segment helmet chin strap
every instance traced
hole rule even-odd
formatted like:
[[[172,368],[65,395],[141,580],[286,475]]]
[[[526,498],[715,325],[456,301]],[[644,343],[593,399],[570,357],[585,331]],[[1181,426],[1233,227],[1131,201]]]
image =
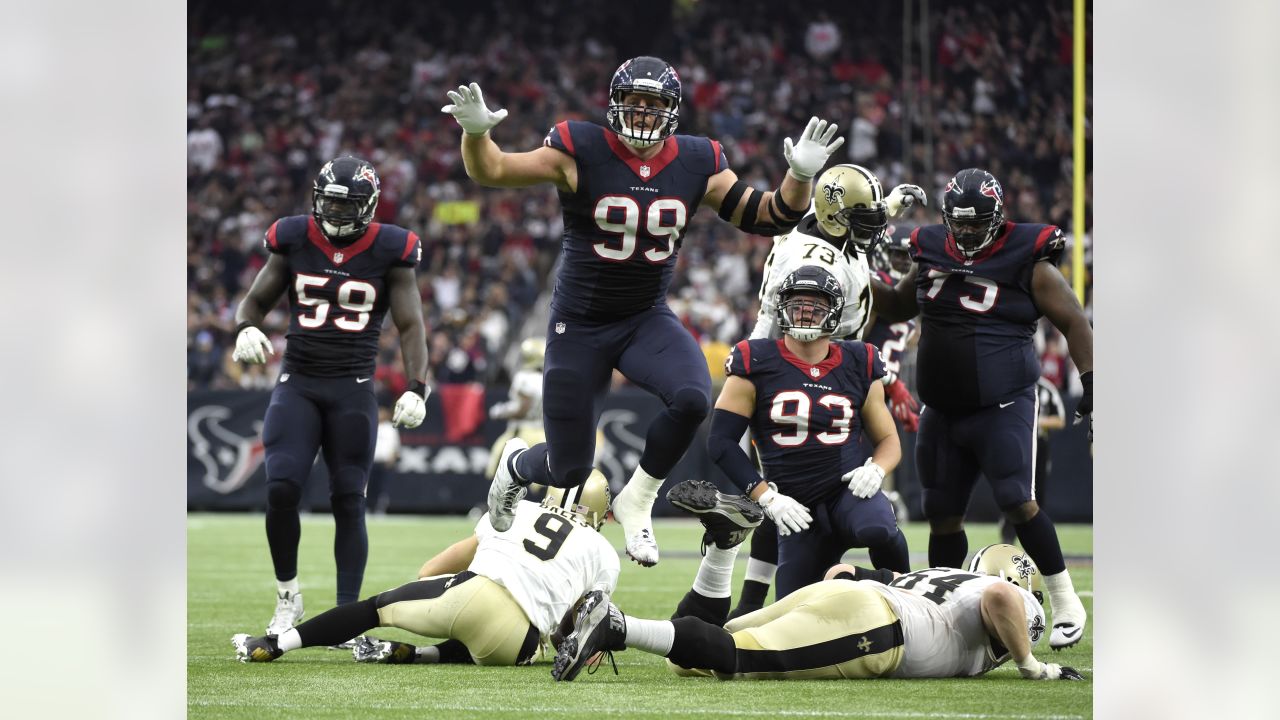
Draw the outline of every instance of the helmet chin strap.
[[[341,239],[349,236],[355,234],[355,224],[349,224],[341,226],[336,226],[327,221],[322,221],[322,227],[327,235],[331,238],[336,239]],[[344,233],[343,228],[348,228]]]

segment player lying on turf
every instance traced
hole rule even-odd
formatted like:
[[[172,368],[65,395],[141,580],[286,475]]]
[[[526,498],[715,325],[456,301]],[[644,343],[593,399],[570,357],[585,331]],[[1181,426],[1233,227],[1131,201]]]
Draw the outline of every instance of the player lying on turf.
[[[572,681],[592,657],[631,647],[667,657],[676,675],[711,675],[723,679],[947,678],[982,675],[1013,657],[1024,679],[1084,679],[1074,668],[1037,661],[1030,648],[1045,634],[1044,614],[1040,601],[1030,590],[1038,572],[1029,557],[1010,545],[991,545],[977,552],[968,571],[938,567],[906,574],[836,565],[827,574],[827,579],[800,589],[778,602],[719,626],[692,614],[707,599],[702,590],[728,595],[732,575],[715,569],[713,559],[722,544],[745,540],[744,526],[760,520],[760,512],[748,513],[740,499],[717,494],[699,504],[710,542],[696,580],[673,620],[649,620],[625,616],[602,590],[587,593],[563,620],[556,632],[563,637],[551,673],[556,680]]]
[[[551,488],[541,504],[519,502],[511,529],[500,533],[494,530],[486,513],[476,525],[474,554],[464,572],[423,578],[355,603],[338,606],[277,636],[238,634],[231,639],[241,662],[269,662],[297,648],[332,645],[376,627],[396,627],[431,638],[449,638],[445,643],[420,649],[408,643],[385,641],[359,643],[352,651],[358,661],[394,663],[421,662],[472,662],[482,665],[527,665],[537,657],[541,638],[551,631],[577,598],[590,591],[611,594],[617,583],[619,564],[617,553],[598,531],[608,510],[610,496],[604,476],[595,473],[583,485],[566,491]]]

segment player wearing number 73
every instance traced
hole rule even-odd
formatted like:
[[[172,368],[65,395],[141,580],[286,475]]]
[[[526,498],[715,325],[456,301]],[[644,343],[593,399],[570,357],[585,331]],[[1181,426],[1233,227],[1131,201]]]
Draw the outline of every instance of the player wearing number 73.
[[[234,360],[261,364],[274,349],[258,326],[287,290],[290,320],[282,372],[265,415],[263,430],[267,484],[266,531],[277,582],[277,609],[266,631],[274,636],[290,628],[304,614],[297,576],[297,552],[300,539],[299,502],[318,449],[322,450],[329,475],[331,504],[335,523],[334,553],[337,569],[337,605],[357,601],[369,549],[365,524],[365,490],[374,450],[379,415],[372,380],[383,318],[389,308],[398,332],[409,386],[394,406],[393,424],[416,428],[425,416],[427,350],[421,304],[414,269],[422,257],[419,236],[401,227],[372,222],[379,195],[379,179],[372,165],[355,157],[340,157],[325,164],[314,181],[312,214],[281,218],[268,228],[263,242],[270,255],[235,313],[238,326]]]
[[[916,450],[917,468],[923,490],[923,511],[930,524],[929,564],[955,568],[968,552],[962,520],[980,471],[987,478],[999,507],[1014,526],[1019,541],[1043,572],[1053,612],[1050,646],[1057,649],[1076,644],[1083,635],[1087,613],[1073,589],[1053,523],[1034,500],[1034,481],[1039,363],[1032,341],[1036,324],[1042,313],[1065,335],[1085,389],[1077,415],[1092,417],[1093,335],[1091,325],[1056,264],[1066,243],[1060,229],[1052,225],[1006,222],[1003,192],[996,178],[984,170],[973,168],[960,171],[948,182],[942,197],[943,224],[919,227],[911,235],[911,252],[916,265],[893,287],[872,282],[875,311],[889,322],[921,315],[917,371],[918,390],[925,407],[920,416]]]
[[[676,69],[656,57],[637,57],[620,65],[610,83],[605,126],[585,121],[562,121],[551,127],[542,147],[523,153],[503,152],[489,134],[506,116],[506,110],[490,111],[477,84],[459,87],[442,110],[452,115],[463,129],[461,151],[468,176],[488,187],[524,187],[549,182],[559,190],[565,227],[560,268],[551,305],[545,354],[543,408],[546,442],[527,449],[519,439],[507,443],[488,497],[494,526],[501,530],[511,522],[513,508],[530,483],[569,488],[581,484],[592,470],[596,424],[614,369],[662,400],[666,410],[651,422],[637,470],[616,499],[614,514],[623,526],[627,555],[645,567],[660,559],[649,514],[664,479],[684,454],[710,409],[710,377],[703,353],[667,305],[666,296],[688,222],[701,205],[746,232],[772,236],[792,229],[808,207],[812,181],[842,142],[834,126],[813,117],[796,143],[786,138],[782,149],[790,168],[776,190],[761,192],[738,180],[718,142],[704,137],[676,135],[682,88]]]

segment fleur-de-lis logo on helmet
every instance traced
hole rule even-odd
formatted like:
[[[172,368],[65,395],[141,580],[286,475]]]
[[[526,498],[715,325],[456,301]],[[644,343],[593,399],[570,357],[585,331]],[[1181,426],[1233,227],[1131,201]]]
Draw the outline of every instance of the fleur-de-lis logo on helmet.
[[[1019,554],[1012,557],[1012,562],[1015,569],[1022,579],[1029,580],[1036,570],[1028,556]]]
[[[834,181],[823,185],[823,191],[826,203],[835,204],[842,201],[846,191],[842,185]]]

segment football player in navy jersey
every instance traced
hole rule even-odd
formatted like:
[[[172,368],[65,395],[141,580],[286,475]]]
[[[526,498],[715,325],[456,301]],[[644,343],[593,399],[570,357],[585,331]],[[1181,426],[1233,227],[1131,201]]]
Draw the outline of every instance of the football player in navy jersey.
[[[662,400],[667,409],[650,424],[639,466],[614,503],[614,514],[623,526],[627,555],[645,567],[660,559],[650,520],[652,504],[666,476],[686,451],[710,406],[710,376],[698,345],[667,306],[666,294],[690,217],[703,205],[746,232],[771,236],[793,228],[807,207],[813,178],[842,143],[835,126],[812,117],[798,141],[784,140],[784,155],[790,168],[776,190],[761,192],[738,180],[718,142],[704,137],[676,134],[682,85],[674,68],[656,57],[637,57],[622,64],[611,79],[605,126],[585,121],[561,121],[551,128],[543,146],[523,154],[503,152],[488,134],[507,115],[506,110],[489,111],[478,84],[458,87],[442,110],[452,115],[463,129],[461,149],[468,176],[489,187],[522,187],[551,182],[558,190],[564,216],[562,259],[551,306],[544,370],[544,425],[547,441],[528,449],[518,438],[507,443],[487,503],[499,531],[511,523],[511,510],[531,483],[573,488],[591,474],[597,419],[614,369]]]
[[[297,575],[297,551],[300,538],[299,501],[318,450],[322,452],[330,478],[330,496],[335,524],[336,604],[357,601],[368,553],[364,492],[373,457],[378,417],[372,381],[383,319],[388,309],[398,331],[409,387],[395,405],[392,419],[395,426],[417,427],[425,417],[427,353],[421,302],[414,270],[422,256],[419,236],[398,226],[372,222],[379,195],[379,179],[371,163],[346,155],[325,164],[314,181],[311,214],[280,218],[267,229],[264,243],[270,255],[235,313],[239,329],[233,359],[261,365],[274,350],[258,326],[287,290],[290,320],[282,371],[264,418],[263,429],[267,483],[266,532],[278,585],[277,607],[266,634],[279,635],[304,616]]]
[[[1015,529],[1019,541],[1043,572],[1053,611],[1052,648],[1073,646],[1083,635],[1087,614],[1072,586],[1053,523],[1033,499],[1037,411],[1035,386],[1041,372],[1033,341],[1037,320],[1043,314],[1065,335],[1085,391],[1077,412],[1081,417],[1092,416],[1093,333],[1087,317],[1056,265],[1065,243],[1061,230],[1051,225],[1006,222],[1002,189],[995,176],[974,167],[957,172],[943,191],[943,224],[919,227],[911,235],[911,253],[916,264],[895,287],[873,282],[875,310],[890,321],[922,315],[917,362],[917,387],[923,403],[915,455],[923,493],[923,511],[930,524],[929,564],[937,567],[961,563],[968,549],[962,520],[979,472],[987,477],[999,506]]]
[[[875,347],[861,341],[831,341],[840,321],[845,295],[834,275],[819,266],[804,266],[788,275],[779,290],[778,323],[784,338],[747,340],[737,344],[726,361],[726,380],[716,404],[708,440],[708,453],[732,483],[760,504],[778,531],[777,599],[815,581],[851,547],[867,547],[875,567],[909,572],[908,543],[898,528],[890,502],[880,490],[885,473],[893,470],[902,456],[896,428],[884,401],[883,364]],[[759,452],[767,484],[738,442],[749,426]],[[864,431],[871,447],[858,441]]]

